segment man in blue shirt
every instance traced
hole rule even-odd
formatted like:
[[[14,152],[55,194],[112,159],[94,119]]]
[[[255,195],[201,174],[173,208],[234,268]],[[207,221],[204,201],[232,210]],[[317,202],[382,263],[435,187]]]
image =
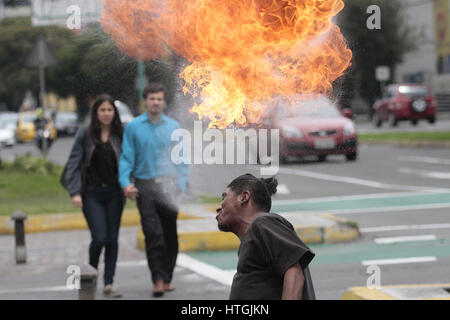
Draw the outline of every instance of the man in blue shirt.
[[[175,290],[171,283],[178,252],[178,238],[176,221],[178,213],[178,203],[179,197],[186,187],[188,176],[188,166],[183,163],[176,165],[171,159],[171,153],[174,143],[171,139],[172,132],[180,127],[179,123],[163,114],[163,110],[166,104],[166,90],[161,84],[151,84],[144,92],[146,112],[129,123],[125,128],[122,149],[119,166],[119,181],[126,197],[132,200],[136,200],[141,218],[142,228],[145,236],[146,254],[154,286],[153,295],[160,298],[165,292]]]

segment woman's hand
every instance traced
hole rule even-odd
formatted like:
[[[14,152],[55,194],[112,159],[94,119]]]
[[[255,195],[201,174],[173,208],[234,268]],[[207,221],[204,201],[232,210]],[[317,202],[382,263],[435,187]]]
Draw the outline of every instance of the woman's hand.
[[[83,204],[82,199],[80,195],[76,195],[71,198],[72,200],[73,207],[74,206],[78,208],[82,208],[83,206]]]
[[[131,200],[134,201],[139,197],[139,192],[137,188],[136,188],[134,184],[130,184],[130,185],[124,188],[123,190],[125,197],[126,197]]]

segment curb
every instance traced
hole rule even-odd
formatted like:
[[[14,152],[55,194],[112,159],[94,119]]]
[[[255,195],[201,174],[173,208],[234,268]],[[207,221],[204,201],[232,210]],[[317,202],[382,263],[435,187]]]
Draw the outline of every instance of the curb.
[[[341,298],[343,300],[450,300],[450,283],[446,283],[442,284],[433,284],[411,285],[401,285],[383,286],[379,288],[373,289],[366,287],[352,287],[345,291]]]
[[[360,144],[373,145],[388,145],[402,147],[426,148],[450,148],[450,143],[442,142],[443,143],[433,142],[421,141],[413,142],[391,141],[387,141],[367,140],[360,140],[359,142]]]
[[[58,231],[79,230],[88,228],[83,213],[79,212],[79,213],[53,214],[49,214],[29,215],[25,221],[25,233],[32,233],[51,232]],[[140,216],[137,209],[128,209],[123,212],[121,223],[121,227],[140,226]],[[0,235],[7,235],[14,234],[14,223],[11,219],[11,217],[0,217]],[[198,219],[200,218],[181,212],[180,211],[178,219],[182,220],[189,219]]]
[[[360,235],[358,229],[346,220],[341,218],[337,218],[329,214],[319,215],[333,222],[330,226],[293,226],[296,232],[305,244],[326,244],[348,242],[357,239]],[[178,233],[179,245],[179,252],[210,251],[222,251],[235,250],[239,247],[240,243],[239,239],[232,232],[222,232],[218,230],[216,231],[194,231],[184,232],[182,231]],[[145,237],[140,227],[137,233],[137,248],[145,251]],[[179,226],[183,227],[183,223],[188,225],[189,221],[180,221]]]

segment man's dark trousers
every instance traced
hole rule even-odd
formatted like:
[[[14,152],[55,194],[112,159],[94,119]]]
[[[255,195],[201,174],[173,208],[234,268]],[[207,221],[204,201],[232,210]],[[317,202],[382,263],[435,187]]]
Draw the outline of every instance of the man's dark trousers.
[[[178,252],[178,242],[177,225],[178,207],[175,203],[178,190],[176,183],[176,179],[168,178],[156,178],[158,179],[147,180],[137,179],[135,185],[139,192],[137,203],[141,219],[142,228],[145,238],[146,254],[152,278],[153,283],[162,279],[165,283],[171,283]]]

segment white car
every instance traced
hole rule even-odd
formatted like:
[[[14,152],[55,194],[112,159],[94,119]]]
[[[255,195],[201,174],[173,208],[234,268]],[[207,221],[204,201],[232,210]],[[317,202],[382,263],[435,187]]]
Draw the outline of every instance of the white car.
[[[0,129],[0,146],[3,147],[10,147],[14,146],[16,142],[15,137],[15,135],[13,131],[6,129]]]
[[[17,125],[18,118],[18,114],[13,112],[10,112],[6,113],[0,113],[0,146],[2,147],[9,146],[13,146],[16,144],[15,133]]]
[[[129,108],[126,104],[118,100],[117,99],[114,103],[118,110],[121,120],[124,126],[125,125],[132,121],[134,118],[134,117]]]

